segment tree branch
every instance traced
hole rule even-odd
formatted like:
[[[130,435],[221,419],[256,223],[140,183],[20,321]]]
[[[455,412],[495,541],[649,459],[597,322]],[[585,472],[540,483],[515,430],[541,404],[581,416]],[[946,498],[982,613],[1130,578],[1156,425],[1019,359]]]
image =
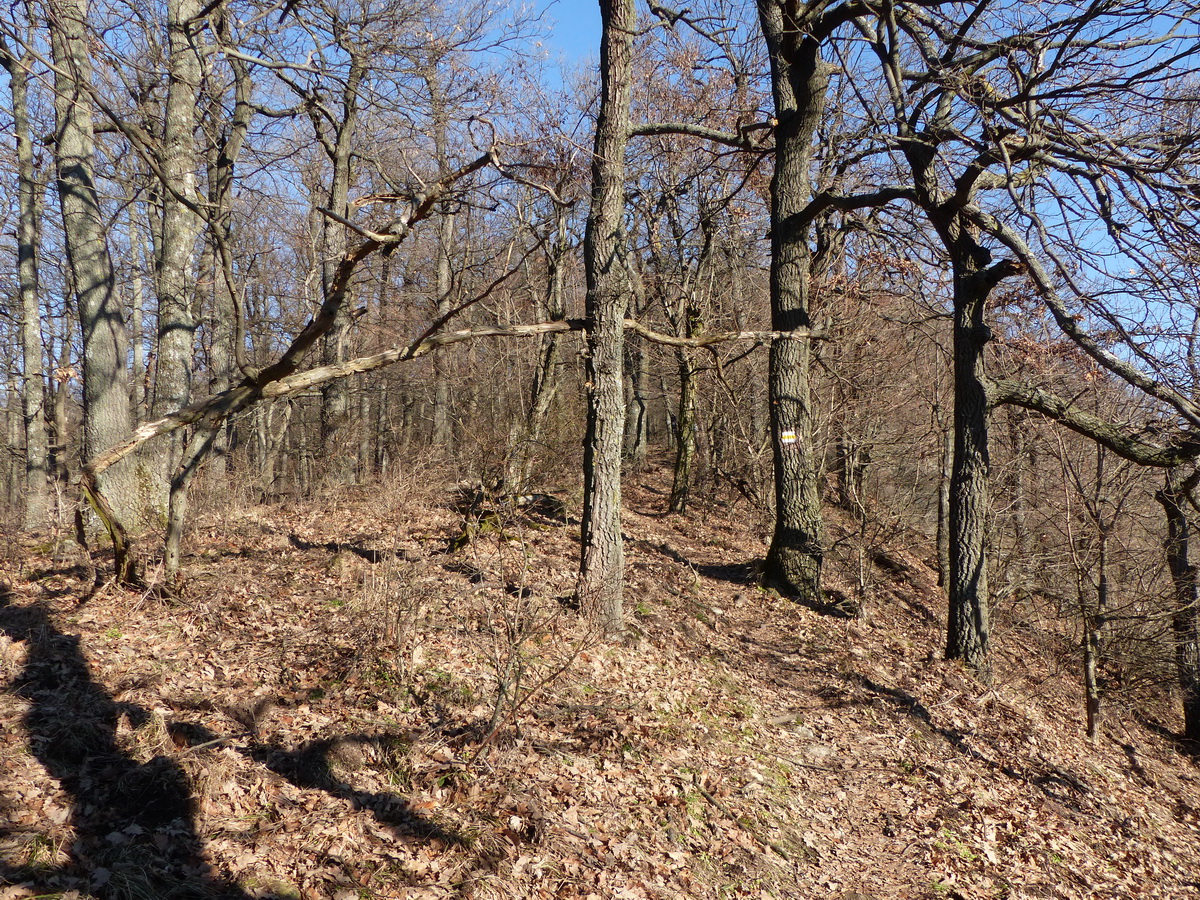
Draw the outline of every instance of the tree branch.
[[[767,122],[739,126],[736,134],[692,123],[679,122],[645,123],[632,126],[630,130],[630,136],[689,135],[744,150],[751,151],[764,149],[764,141],[776,124],[773,119]],[[766,132],[758,137],[754,136],[755,132]]]
[[[1123,458],[1142,465],[1161,468],[1169,468],[1200,457],[1200,436],[1182,431],[1176,443],[1164,445],[1153,443],[1132,433],[1129,427],[1106,421],[1095,415],[1078,408],[1070,401],[1041,388],[1006,379],[991,379],[988,384],[988,405],[1014,405],[1040,413],[1074,431],[1099,443]]]

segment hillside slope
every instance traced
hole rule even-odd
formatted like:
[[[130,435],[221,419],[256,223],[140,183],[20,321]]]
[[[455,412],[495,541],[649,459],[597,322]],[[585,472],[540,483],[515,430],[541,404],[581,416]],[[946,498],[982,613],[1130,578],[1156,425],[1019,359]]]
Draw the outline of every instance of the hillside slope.
[[[83,569],[47,545],[10,537],[0,574],[0,897],[484,898],[869,897],[1200,897],[1200,768],[1172,742],[1169,713],[1144,726],[1114,711],[1099,745],[1086,743],[1078,678],[1036,649],[1047,643],[1029,623],[1002,634],[996,687],[986,690],[939,656],[944,609],[927,563],[900,543],[875,556],[864,619],[835,619],[758,590],[749,563],[762,546],[742,510],[705,507],[686,518],[664,516],[662,473],[652,471],[627,485],[628,603],[634,636],[624,647],[598,641],[570,606],[577,529],[538,516],[495,517],[456,553],[447,551],[464,520],[422,480],[301,505],[205,514],[191,540],[183,601],[107,590],[80,605]],[[851,573],[834,568],[830,583],[849,592]]]

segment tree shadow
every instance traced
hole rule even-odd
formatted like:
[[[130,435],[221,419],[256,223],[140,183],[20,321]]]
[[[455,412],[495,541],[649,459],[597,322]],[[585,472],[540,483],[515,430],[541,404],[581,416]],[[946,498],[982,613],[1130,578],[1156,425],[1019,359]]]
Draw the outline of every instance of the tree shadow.
[[[1176,732],[1140,713],[1135,713],[1135,720],[1148,731],[1155,734],[1173,746],[1177,752],[1194,760],[1200,760],[1200,742],[1190,739],[1180,732]]]
[[[664,542],[660,543],[639,540],[630,542],[642,549],[657,553],[681,565],[689,568],[702,577],[748,587],[761,584],[762,560],[753,560],[743,563],[707,565],[694,563],[687,557]],[[820,601],[789,594],[780,595],[819,614],[834,618],[854,618],[859,614],[858,605],[841,591],[826,588],[825,593],[827,599]]]
[[[349,801],[353,808],[370,812],[380,824],[389,827],[397,837],[439,841],[446,846],[463,846],[468,842],[458,833],[419,813],[402,797],[392,793],[361,791],[339,776],[331,762],[331,756],[354,759],[366,747],[373,748],[379,755],[394,756],[408,752],[408,741],[399,734],[353,734],[309,742],[293,751],[251,740],[249,746],[237,748],[239,752],[299,788],[321,790],[335,797]],[[209,744],[226,743],[226,739],[197,724],[176,722],[168,724],[168,731],[173,737],[193,747]]]
[[[293,533],[288,535],[289,544],[300,551],[323,550],[333,554],[344,552],[350,552],[371,563],[376,564],[388,559],[399,558],[403,559],[407,558],[403,551],[391,550],[377,550],[363,547],[357,543],[346,543],[334,541],[324,542],[311,542]]]
[[[188,778],[175,761],[162,755],[141,763],[119,746],[116,740],[118,721],[125,715],[135,728],[149,721],[149,713],[134,704],[117,703],[92,677],[77,638],[57,631],[44,605],[16,606],[8,589],[0,584],[0,632],[27,645],[27,663],[7,690],[32,704],[23,721],[32,754],[71,798],[71,821],[75,834],[67,864],[57,868],[26,866],[0,859],[0,881],[27,885],[44,892],[79,889],[113,900],[129,897],[250,899],[238,886],[219,877],[204,860],[194,822],[196,810]]]
[[[1063,768],[1048,764],[1024,770],[991,758],[970,744],[965,734],[959,729],[936,725],[929,710],[917,697],[900,689],[881,684],[866,676],[853,674],[845,676],[848,681],[877,696],[892,701],[900,711],[920,722],[930,731],[944,738],[956,751],[1009,778],[1035,787],[1047,797],[1078,811],[1084,809],[1079,799],[1092,793],[1091,787],[1079,776]]]

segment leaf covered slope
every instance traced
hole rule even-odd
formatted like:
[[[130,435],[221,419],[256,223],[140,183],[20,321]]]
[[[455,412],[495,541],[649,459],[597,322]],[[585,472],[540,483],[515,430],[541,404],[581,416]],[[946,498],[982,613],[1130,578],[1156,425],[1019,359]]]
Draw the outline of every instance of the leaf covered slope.
[[[1114,707],[1099,745],[1086,743],[1078,675],[1049,651],[1061,642],[1033,621],[1000,615],[996,685],[985,691],[958,666],[940,661],[944,607],[927,561],[900,545],[874,553],[863,619],[834,618],[760,591],[748,561],[762,550],[745,509],[710,507],[689,518],[664,517],[663,474],[653,471],[626,488],[631,640],[623,646],[595,638],[570,606],[578,527],[514,512],[502,527],[476,527],[466,548],[447,552],[464,523],[442,495],[412,485],[282,508],[261,506],[206,514],[191,541],[183,602],[106,590],[80,606],[83,569],[19,538],[9,539],[0,581],[0,897],[559,898],[796,897],[1181,897],[1200,885],[1200,769],[1171,738],[1178,726],[1169,707],[1147,717]],[[831,588],[852,583],[834,561]]]

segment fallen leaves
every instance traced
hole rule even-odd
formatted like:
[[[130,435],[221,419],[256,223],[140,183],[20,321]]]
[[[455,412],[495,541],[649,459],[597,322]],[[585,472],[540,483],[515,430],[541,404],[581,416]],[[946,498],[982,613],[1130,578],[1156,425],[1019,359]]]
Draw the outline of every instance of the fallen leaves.
[[[988,693],[936,656],[938,629],[915,610],[936,604],[931,573],[906,556],[905,604],[882,605],[869,622],[830,620],[735,580],[705,577],[696,566],[732,572],[761,550],[745,528],[714,513],[684,521],[628,513],[631,579],[636,582],[644,641],[636,648],[596,643],[579,617],[553,600],[567,592],[577,547],[566,530],[540,531],[522,547],[481,537],[455,560],[441,554],[454,516],[427,505],[380,508],[345,500],[334,506],[232,513],[195,537],[198,594],[184,607],[107,592],[79,611],[67,578],[26,583],[4,570],[10,598],[0,617],[37,606],[78,646],[98,698],[113,703],[115,750],[140,765],[165,756],[185,773],[195,795],[194,831],[208,876],[252,896],[312,898],[425,897],[631,898],[828,896],[1173,897],[1200,876],[1200,776],[1154,734],[1137,731],[1138,771],[1117,744],[1090,747],[1073,719],[1078,687],[1027,659],[1020,663],[1039,686],[1035,695],[1016,676]],[[70,777],[52,778],[29,744],[51,702],[28,692],[30,647],[0,629],[0,863],[18,884],[0,888],[0,900],[53,891],[82,898],[118,871],[73,851],[82,838],[119,852],[152,837],[121,827],[79,836],[74,811],[90,801],[84,779],[104,777],[86,764]],[[327,546],[371,519],[372,531],[332,570]],[[183,885],[189,863],[168,853],[179,836],[162,832],[162,863]],[[631,507],[652,509],[653,496],[632,486]]]

